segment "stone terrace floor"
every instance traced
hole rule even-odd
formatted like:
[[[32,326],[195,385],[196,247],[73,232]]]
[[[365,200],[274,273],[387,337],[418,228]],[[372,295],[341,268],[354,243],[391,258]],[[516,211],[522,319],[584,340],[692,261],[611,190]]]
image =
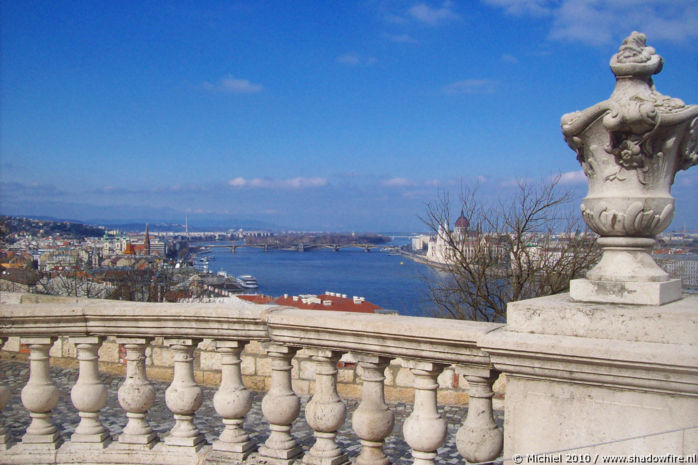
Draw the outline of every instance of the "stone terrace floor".
[[[28,363],[0,360],[0,381],[10,388],[11,397],[0,417],[3,425],[15,440],[19,439],[30,422],[29,414],[22,405],[20,398],[21,390],[27,382],[29,371]],[[64,439],[68,440],[80,419],[70,400],[70,391],[78,376],[77,370],[51,367],[51,377],[61,393],[52,417]],[[394,432],[386,440],[384,451],[394,465],[407,465],[412,463],[410,449],[402,437],[402,424],[412,411],[412,404],[390,403],[389,407],[395,414]],[[456,449],[455,436],[467,412],[467,407],[439,406],[439,413],[448,421],[448,432],[445,444],[438,451],[437,463],[450,464],[461,464],[465,462]],[[100,373],[100,378],[108,388],[109,394],[107,406],[103,410],[100,419],[113,435],[118,434],[126,424],[125,413],[118,404],[117,391],[123,381],[122,377]],[[204,393],[204,401],[195,418],[195,424],[205,435],[209,443],[216,439],[223,428],[222,421],[213,408],[212,400],[217,388],[202,386]],[[165,392],[169,383],[153,382],[156,389],[156,400],[148,415],[148,420],[155,431],[161,435],[170,429],[175,422],[165,403]],[[264,442],[269,434],[268,425],[261,412],[262,392],[254,392],[252,408],[245,419],[244,428],[259,445]],[[359,400],[343,400],[347,406],[347,420],[339,432],[337,440],[352,460],[359,454],[361,446],[351,427],[351,416],[358,405]],[[294,422],[292,433],[307,452],[314,442],[313,432],[304,419],[305,405],[311,398],[301,397],[302,408],[299,418]],[[503,411],[495,411],[495,419],[501,427],[503,420]]]

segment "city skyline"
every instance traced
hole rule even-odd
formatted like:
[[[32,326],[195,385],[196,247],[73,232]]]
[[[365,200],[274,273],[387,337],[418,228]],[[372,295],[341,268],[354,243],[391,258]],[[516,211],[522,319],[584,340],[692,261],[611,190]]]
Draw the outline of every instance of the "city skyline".
[[[1,5],[0,214],[46,216],[79,220],[175,222],[242,222],[305,230],[409,231],[425,229],[418,217],[441,192],[456,192],[461,185],[477,185],[485,197],[509,193],[519,179],[545,180],[556,176],[581,199],[587,186],[573,151],[564,143],[559,124],[562,114],[588,107],[610,96],[615,82],[607,61],[631,30],[643,31],[666,65],[655,81],[658,92],[698,104],[698,3],[693,0],[663,1],[483,0],[478,2],[369,0],[356,2],[208,2],[204,5],[170,2],[101,4],[97,9],[70,2],[5,2]],[[676,218],[669,229],[698,228],[698,169],[678,172],[672,193],[677,200]]]

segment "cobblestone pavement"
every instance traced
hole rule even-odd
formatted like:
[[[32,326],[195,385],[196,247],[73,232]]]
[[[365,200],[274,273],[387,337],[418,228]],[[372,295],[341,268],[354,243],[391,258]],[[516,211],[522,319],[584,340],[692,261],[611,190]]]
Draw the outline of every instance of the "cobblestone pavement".
[[[16,440],[21,437],[30,421],[29,414],[21,404],[20,394],[29,377],[28,363],[0,360],[0,382],[10,388],[11,397],[0,417],[0,422]],[[51,367],[51,378],[60,391],[59,401],[51,417],[66,441],[79,423],[79,417],[70,400],[70,390],[75,383],[78,375],[77,370]],[[412,463],[410,449],[402,437],[402,424],[412,410],[412,404],[390,403],[389,407],[395,414],[395,425],[392,433],[386,440],[384,451],[394,465],[407,465]],[[457,451],[455,444],[455,435],[466,415],[467,407],[439,406],[439,413],[448,421],[448,435],[445,443],[438,451],[437,463],[452,464],[463,464],[464,460]],[[105,427],[114,435],[120,432],[126,424],[126,415],[118,404],[117,391],[123,381],[123,377],[100,373],[100,379],[108,387],[109,395],[107,406],[102,410],[100,418]],[[202,386],[204,397],[203,404],[196,414],[194,422],[209,442],[215,440],[223,429],[223,425],[212,404],[215,387]],[[164,397],[168,383],[152,382],[156,389],[156,400],[148,415],[148,419],[155,432],[162,434],[169,430],[174,424],[172,413],[166,408]],[[262,392],[253,392],[253,405],[245,420],[244,427],[252,439],[261,445],[270,433],[261,411]],[[360,401],[348,399],[344,401],[347,406],[347,420],[338,433],[337,441],[352,460],[359,454],[361,446],[351,427],[351,416]],[[292,433],[307,452],[314,442],[313,433],[304,418],[305,406],[310,398],[301,396],[301,414],[294,423]],[[495,411],[495,419],[501,427],[503,417],[501,411]]]

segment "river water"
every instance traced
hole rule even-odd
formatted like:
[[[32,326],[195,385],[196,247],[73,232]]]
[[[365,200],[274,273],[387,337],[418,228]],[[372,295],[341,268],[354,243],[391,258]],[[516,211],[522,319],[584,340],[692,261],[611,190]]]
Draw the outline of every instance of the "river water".
[[[274,296],[308,294],[320,294],[327,291],[345,294],[349,297],[361,296],[385,309],[395,310],[401,315],[424,316],[429,314],[428,290],[425,279],[434,273],[431,268],[402,256],[394,255],[374,249],[369,252],[354,248],[344,248],[336,252],[329,249],[323,249],[301,252],[273,250],[266,252],[260,249],[243,247],[239,248],[233,254],[229,248],[213,247],[209,255],[209,270],[214,273],[222,271],[235,276],[249,274],[257,278],[259,285],[258,293]],[[401,245],[393,243],[388,245]]]

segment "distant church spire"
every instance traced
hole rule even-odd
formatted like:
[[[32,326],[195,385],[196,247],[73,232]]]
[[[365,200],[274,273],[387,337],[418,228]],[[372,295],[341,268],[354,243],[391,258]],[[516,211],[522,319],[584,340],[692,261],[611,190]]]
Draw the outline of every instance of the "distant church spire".
[[[149,256],[150,254],[150,239],[149,232],[148,223],[146,223],[145,228],[144,249],[144,251],[145,255]]]

